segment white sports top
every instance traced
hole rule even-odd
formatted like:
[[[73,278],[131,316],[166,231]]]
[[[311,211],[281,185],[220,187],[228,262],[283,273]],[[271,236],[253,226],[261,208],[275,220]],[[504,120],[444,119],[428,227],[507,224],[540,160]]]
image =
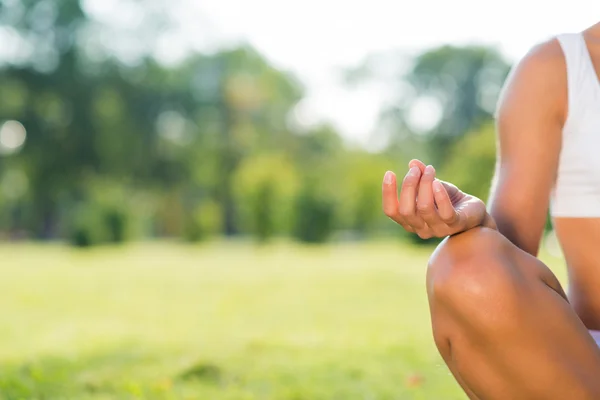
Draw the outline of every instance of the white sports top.
[[[557,36],[565,57],[567,69],[568,93],[568,114],[562,133],[562,147],[559,162],[557,180],[551,194],[550,210],[552,217],[600,217],[600,81],[596,73],[587,47],[583,35],[579,33],[570,33]]]

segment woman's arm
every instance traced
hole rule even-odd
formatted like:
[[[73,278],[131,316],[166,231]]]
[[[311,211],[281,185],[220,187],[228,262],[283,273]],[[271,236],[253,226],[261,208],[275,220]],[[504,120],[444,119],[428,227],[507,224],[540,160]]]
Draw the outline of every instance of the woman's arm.
[[[412,160],[409,165],[409,171],[400,183],[393,172],[388,171],[385,175],[382,187],[384,213],[409,232],[417,233],[422,239],[453,235],[478,226],[484,226],[498,230],[517,246],[533,255],[537,253],[547,214],[551,190],[556,177],[562,137],[561,132],[567,112],[567,82],[565,61],[558,41],[553,40],[533,48],[512,71],[507,79],[500,98],[497,115],[497,163],[488,210],[481,200],[462,192],[453,185],[435,179],[435,169],[417,160]],[[401,183],[400,196],[396,190]]]
[[[500,232],[520,248],[533,255],[537,255],[547,215],[551,190],[556,178],[562,137],[562,129],[567,113],[568,95],[565,60],[559,44],[556,39],[542,44],[531,50],[511,72],[506,82],[499,102],[497,114],[497,164],[488,209]]]

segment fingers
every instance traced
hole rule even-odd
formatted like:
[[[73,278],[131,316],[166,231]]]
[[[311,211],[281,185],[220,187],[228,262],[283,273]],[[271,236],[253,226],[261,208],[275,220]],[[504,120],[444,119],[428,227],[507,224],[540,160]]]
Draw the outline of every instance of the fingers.
[[[404,227],[407,231],[417,233],[421,238],[425,239],[435,236],[441,237],[446,236],[451,229],[450,225],[456,224],[459,218],[450,196],[449,190],[453,192],[458,190],[452,185],[448,184],[447,190],[446,183],[435,179],[435,170],[431,165],[425,166],[420,160],[412,160],[409,164],[410,168],[403,180],[399,198],[398,195],[398,183],[395,174],[389,171],[385,174],[383,184],[383,206],[385,214],[393,220]]]
[[[442,222],[439,217],[434,203],[433,184],[435,177],[435,169],[430,165],[425,168],[425,171],[420,181],[420,184],[418,190],[417,207],[419,216],[432,228],[437,225],[440,225]]]
[[[435,202],[437,206],[438,214],[440,218],[445,224],[450,225],[454,224],[458,218],[457,213],[444,186],[440,181],[436,179],[432,184],[433,188]]]
[[[397,189],[397,180],[395,174],[388,170],[384,176],[382,187],[382,202],[384,213],[391,219],[402,226],[406,231],[413,233],[416,231],[407,223],[401,215],[399,209],[399,203]]]
[[[385,214],[393,220],[398,223],[400,223],[399,209],[398,204],[397,182],[395,174],[391,171],[387,171],[384,176],[382,187],[382,203],[383,209]]]
[[[423,162],[417,159],[412,159],[409,163],[409,168],[416,167],[420,169],[422,175],[424,173],[426,166]]]
[[[421,170],[417,167],[411,167],[408,172],[403,181],[399,201],[399,214],[403,221],[415,229],[420,229],[425,225],[422,219],[416,214],[416,205],[417,193],[421,176]]]
[[[462,195],[461,191],[454,185],[450,183],[442,181],[440,181],[440,182],[444,188],[450,199],[452,201],[453,199],[456,200]]]
[[[401,191],[400,199],[398,199],[397,186],[397,179],[394,173],[389,171],[385,174],[382,187],[382,197],[384,213],[390,218],[409,232],[415,232],[416,227],[420,228],[424,226],[423,221],[418,218],[416,214],[416,192],[420,177],[420,170],[416,167],[409,170],[403,181]]]

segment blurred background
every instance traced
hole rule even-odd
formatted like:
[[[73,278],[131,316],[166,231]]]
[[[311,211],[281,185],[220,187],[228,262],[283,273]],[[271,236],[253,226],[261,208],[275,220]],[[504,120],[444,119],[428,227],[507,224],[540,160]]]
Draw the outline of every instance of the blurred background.
[[[509,1],[485,5],[475,0],[407,2],[379,0],[344,2],[252,0],[0,0],[0,252],[0,399],[465,399],[434,349],[423,282],[427,258],[435,243],[406,234],[381,213],[380,187],[386,169],[403,176],[410,158],[419,158],[436,167],[439,176],[486,200],[495,161],[493,114],[501,87],[512,65],[533,45],[560,32],[581,30],[594,23],[600,6],[590,0],[569,1],[568,8],[586,11],[568,14],[563,3]],[[550,233],[542,256],[564,277],[560,255]]]

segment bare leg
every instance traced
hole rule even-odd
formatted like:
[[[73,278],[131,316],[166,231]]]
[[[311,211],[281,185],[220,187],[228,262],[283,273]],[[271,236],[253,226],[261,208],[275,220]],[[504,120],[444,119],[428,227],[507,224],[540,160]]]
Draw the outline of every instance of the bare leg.
[[[568,399],[600,399],[600,351],[592,337],[571,307],[557,279],[541,261],[518,248],[496,231],[485,228],[477,228],[447,239],[436,249],[430,261],[427,277],[427,287],[435,342],[443,358],[460,385],[471,399],[487,400]]]

